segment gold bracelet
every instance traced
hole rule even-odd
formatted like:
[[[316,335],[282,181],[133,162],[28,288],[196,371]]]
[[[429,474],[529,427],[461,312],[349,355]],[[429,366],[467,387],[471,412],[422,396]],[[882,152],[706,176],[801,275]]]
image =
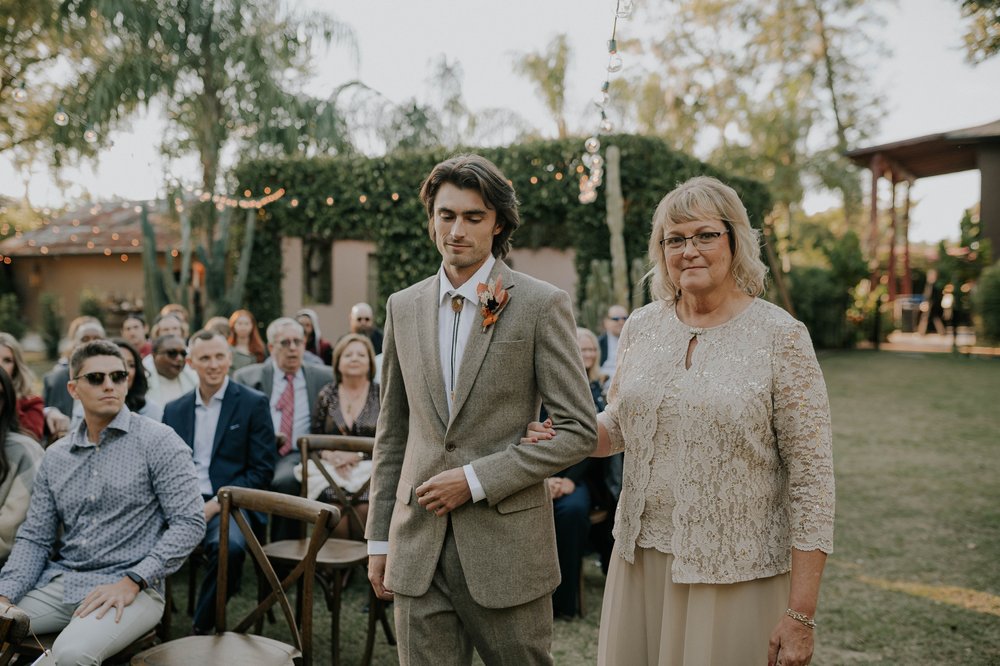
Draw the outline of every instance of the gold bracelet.
[[[811,629],[816,629],[816,623],[814,619],[803,613],[794,610],[790,608],[786,608],[785,614],[795,620]]]

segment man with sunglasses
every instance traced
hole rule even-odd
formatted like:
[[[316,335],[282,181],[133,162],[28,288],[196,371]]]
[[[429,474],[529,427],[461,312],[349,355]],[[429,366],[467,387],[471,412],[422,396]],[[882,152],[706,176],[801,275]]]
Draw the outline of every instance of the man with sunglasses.
[[[629,313],[623,305],[614,304],[609,307],[604,322],[605,332],[598,338],[600,354],[601,373],[605,375],[609,381],[614,375],[617,353],[618,341]]]
[[[298,496],[301,485],[294,475],[293,469],[300,461],[300,454],[295,444],[298,438],[311,432],[311,413],[322,388],[333,380],[332,368],[328,366],[304,363],[305,343],[304,329],[298,321],[286,316],[269,323],[266,332],[270,357],[262,363],[245,366],[233,375],[234,381],[264,393],[269,399],[274,432],[286,435],[284,443],[278,451],[278,457],[270,490]],[[293,521],[274,518],[271,529],[271,540],[298,539],[298,524]]]
[[[205,521],[191,451],[170,428],[132,412],[124,405],[128,375],[119,347],[101,339],[79,346],[71,357],[68,390],[83,405],[84,420],[65,437],[48,448],[35,479],[27,517],[18,532],[12,552],[0,575],[0,608],[13,601],[30,616],[34,634],[61,632],[43,663],[101,663],[152,629],[163,615],[164,578],[177,570],[205,534]]]
[[[188,353],[184,339],[176,335],[164,335],[156,338],[153,343],[151,354],[142,361],[147,373],[149,388],[146,395],[161,405],[165,405],[198,387],[198,376],[186,363]]]
[[[371,306],[368,303],[360,302],[351,307],[349,324],[351,333],[354,333],[367,336],[372,342],[375,352],[377,355],[382,353],[383,336],[383,331],[375,326],[374,314]]]

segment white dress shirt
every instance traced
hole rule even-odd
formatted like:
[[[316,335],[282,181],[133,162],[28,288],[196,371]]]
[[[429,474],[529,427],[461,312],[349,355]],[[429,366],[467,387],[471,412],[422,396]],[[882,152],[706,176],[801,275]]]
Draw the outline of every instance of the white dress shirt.
[[[195,407],[193,457],[197,475],[200,492],[204,495],[210,495],[214,494],[209,474],[215,436],[221,414],[223,399],[229,384],[229,378],[226,377],[221,387],[209,400],[207,404],[203,401],[200,389],[195,390]]]
[[[294,411],[292,439],[293,447],[293,452],[297,451],[294,444],[302,436],[310,434],[311,424],[311,411],[309,402],[307,386],[303,369],[300,367],[294,377]],[[271,362],[274,368],[274,372],[270,400],[271,413],[275,433],[280,432],[281,418],[281,412],[277,407],[287,384],[285,377],[286,373],[278,367],[272,358]]]
[[[606,338],[607,350],[607,358],[600,368],[601,373],[607,376],[609,381],[614,375],[616,367],[617,355],[617,350],[619,342],[619,337],[607,332]]]

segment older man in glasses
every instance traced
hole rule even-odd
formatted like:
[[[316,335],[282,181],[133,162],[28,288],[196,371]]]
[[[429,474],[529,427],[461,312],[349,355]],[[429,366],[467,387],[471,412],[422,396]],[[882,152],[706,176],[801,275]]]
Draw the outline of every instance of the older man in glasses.
[[[233,380],[268,395],[275,434],[285,434],[285,440],[278,452],[279,456],[270,490],[295,495],[300,493],[299,481],[294,477],[293,469],[301,460],[295,442],[303,435],[310,434],[312,410],[323,387],[333,381],[332,368],[324,365],[304,364],[305,338],[303,327],[294,318],[282,317],[270,323],[266,332],[270,357],[262,363],[249,365],[235,372]],[[298,526],[292,521],[274,519],[271,531],[271,540],[278,540],[298,538]]]
[[[186,363],[188,351],[184,338],[171,334],[157,337],[152,344],[152,353],[142,361],[147,375],[148,385],[147,397],[161,405],[165,405],[198,387],[198,376]]]
[[[152,629],[163,615],[165,578],[177,570],[205,534],[205,521],[191,451],[171,428],[131,412],[124,404],[129,374],[117,345],[101,339],[79,346],[71,357],[68,391],[84,408],[82,423],[48,449],[35,479],[27,517],[19,529],[11,555],[0,574],[0,611],[13,601],[29,615],[34,634],[60,632],[51,652],[41,664],[101,663]]]

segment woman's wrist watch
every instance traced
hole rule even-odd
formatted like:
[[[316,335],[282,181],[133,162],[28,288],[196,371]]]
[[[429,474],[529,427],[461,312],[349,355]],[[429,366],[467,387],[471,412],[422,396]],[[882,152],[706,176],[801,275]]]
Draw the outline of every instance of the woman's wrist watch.
[[[140,591],[145,590],[148,586],[148,584],[144,578],[138,574],[132,571],[126,571],[124,574],[138,586]]]

